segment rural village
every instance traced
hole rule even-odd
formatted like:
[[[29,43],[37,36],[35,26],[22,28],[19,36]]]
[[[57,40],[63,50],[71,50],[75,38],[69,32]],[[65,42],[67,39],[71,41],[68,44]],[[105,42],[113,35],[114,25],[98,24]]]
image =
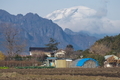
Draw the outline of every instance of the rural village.
[[[110,55],[106,55],[99,60],[100,57],[96,58],[96,57],[96,55],[94,55],[95,58],[89,57],[90,56],[85,57],[83,56],[87,56],[84,54],[86,53],[82,54],[83,51],[82,50],[78,51],[74,51],[74,49],[72,45],[68,45],[67,44],[66,49],[58,49],[57,46],[59,43],[57,42],[52,38],[50,38],[50,40],[48,44],[45,45],[48,47],[30,47],[29,50],[29,55],[21,55],[17,54],[13,56],[10,57],[8,56],[5,57],[1,52],[1,62],[0,66],[5,67],[3,66],[10,67],[18,67],[35,66],[49,67],[58,68],[97,68],[101,67],[105,68],[109,67],[107,68],[112,67],[110,68],[120,67],[120,58],[112,54]],[[26,62],[27,60],[28,62],[28,63]]]
[[[120,5],[120,0],[0,0],[0,80],[120,80],[120,15],[119,17],[120,11],[119,9]]]

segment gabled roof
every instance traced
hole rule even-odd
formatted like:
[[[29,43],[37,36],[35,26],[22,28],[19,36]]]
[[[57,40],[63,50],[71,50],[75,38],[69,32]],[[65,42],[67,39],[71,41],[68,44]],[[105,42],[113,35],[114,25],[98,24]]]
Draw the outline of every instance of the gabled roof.
[[[45,47],[31,47],[30,46],[29,51],[41,51],[50,52],[52,51]]]
[[[57,52],[64,51],[66,50],[60,49],[58,49]]]
[[[106,59],[104,60],[106,60],[111,57],[115,57],[113,58],[117,60],[118,58],[118,57],[114,55],[107,55],[103,57]]]

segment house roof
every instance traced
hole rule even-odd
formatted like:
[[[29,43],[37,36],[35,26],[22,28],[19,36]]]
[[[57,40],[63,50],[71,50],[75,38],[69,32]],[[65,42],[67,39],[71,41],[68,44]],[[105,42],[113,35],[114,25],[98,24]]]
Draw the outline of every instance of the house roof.
[[[117,61],[118,57],[114,55],[107,55],[103,57],[106,59],[104,60],[106,60],[111,57],[113,56],[115,60],[116,59]]]
[[[41,51],[50,52],[52,51],[45,47],[31,47],[30,46],[29,51]]]
[[[58,49],[60,50],[57,50],[57,52],[66,51],[62,49]]]
[[[58,58],[54,57],[47,57],[48,60],[56,60]]]

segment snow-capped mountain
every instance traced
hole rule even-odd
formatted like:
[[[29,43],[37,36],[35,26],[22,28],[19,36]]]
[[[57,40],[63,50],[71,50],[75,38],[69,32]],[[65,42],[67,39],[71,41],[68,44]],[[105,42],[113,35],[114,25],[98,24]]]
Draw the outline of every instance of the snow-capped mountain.
[[[46,18],[53,20],[53,22],[57,23],[57,24],[63,28],[63,29],[68,28],[75,32],[83,31],[88,32],[92,34],[107,34],[107,35],[111,34],[115,34],[117,33],[118,35],[120,28],[119,29],[120,21],[115,21],[111,20],[106,17],[107,13],[107,9],[105,12],[105,9],[96,10],[83,6],[78,6],[76,7],[66,8],[54,11],[46,16]]]
[[[86,21],[82,20],[87,18],[93,16],[97,13],[96,12],[94,9],[91,9],[87,7],[82,6],[78,6],[76,7],[67,8],[63,9],[54,11],[46,16],[46,18],[51,19],[52,20],[63,28],[63,29],[68,28],[74,31],[84,30],[83,29],[82,30],[83,26],[88,26],[84,23],[86,23]],[[76,29],[75,26],[79,26],[79,30],[78,27]],[[81,22],[85,24],[80,24],[78,23],[82,23]]]
[[[96,12],[96,11],[87,7],[81,6],[76,6],[78,7],[67,8],[59,10],[57,10],[47,15],[46,18],[51,19],[56,22],[61,21],[59,20],[63,20],[67,18],[71,19],[69,18],[74,19],[81,19],[95,14]]]

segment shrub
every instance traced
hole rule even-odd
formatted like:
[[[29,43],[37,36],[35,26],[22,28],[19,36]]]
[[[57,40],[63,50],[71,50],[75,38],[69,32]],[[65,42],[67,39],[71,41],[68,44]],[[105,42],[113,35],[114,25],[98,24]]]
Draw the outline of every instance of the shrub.
[[[0,60],[5,60],[5,56],[0,50]]]
[[[22,61],[22,57],[17,54],[14,58],[15,58],[16,61]]]

